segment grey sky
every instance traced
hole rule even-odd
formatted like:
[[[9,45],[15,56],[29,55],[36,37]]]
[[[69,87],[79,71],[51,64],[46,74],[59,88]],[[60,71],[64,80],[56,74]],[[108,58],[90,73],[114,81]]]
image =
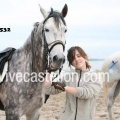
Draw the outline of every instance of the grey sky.
[[[44,19],[43,18],[39,10],[38,2],[39,3],[40,3],[42,7],[49,11],[51,6],[52,7],[57,10],[61,11],[61,10],[65,3],[69,4],[68,5],[68,14],[66,18],[67,28],[68,26],[68,32],[66,36],[67,43],[66,46],[66,50],[67,52],[68,48],[74,45],[78,45],[82,47],[86,51],[90,58],[104,58],[111,54],[115,52],[120,51],[120,0],[66,0],[15,0],[0,0],[0,28],[6,27],[5,28],[11,27],[11,32],[1,33],[0,34],[0,50],[1,50],[9,46],[13,47],[18,48],[23,45],[23,44],[26,40],[30,34],[33,27],[33,24],[38,21],[42,21]]]

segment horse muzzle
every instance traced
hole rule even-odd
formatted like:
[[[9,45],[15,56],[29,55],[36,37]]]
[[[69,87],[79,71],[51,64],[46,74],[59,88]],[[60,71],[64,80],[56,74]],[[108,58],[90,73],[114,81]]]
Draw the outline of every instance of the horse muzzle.
[[[50,69],[50,70],[55,71],[61,68],[65,62],[65,56],[64,56],[61,58],[59,58],[56,54],[53,58],[53,59],[50,63],[50,67],[49,65]]]

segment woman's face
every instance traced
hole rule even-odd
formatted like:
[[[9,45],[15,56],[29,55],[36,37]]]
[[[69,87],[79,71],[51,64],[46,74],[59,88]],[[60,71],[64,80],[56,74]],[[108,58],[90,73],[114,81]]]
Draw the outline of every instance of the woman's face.
[[[75,52],[75,57],[72,63],[72,64],[76,69],[85,70],[86,68],[86,59],[82,57],[78,51],[76,49]]]

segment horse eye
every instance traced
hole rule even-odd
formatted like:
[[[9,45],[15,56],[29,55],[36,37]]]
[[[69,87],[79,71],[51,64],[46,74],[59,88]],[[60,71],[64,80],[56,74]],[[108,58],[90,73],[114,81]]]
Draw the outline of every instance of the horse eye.
[[[45,28],[45,31],[48,32],[49,32],[49,29]]]
[[[65,34],[67,31],[67,29],[65,29]]]

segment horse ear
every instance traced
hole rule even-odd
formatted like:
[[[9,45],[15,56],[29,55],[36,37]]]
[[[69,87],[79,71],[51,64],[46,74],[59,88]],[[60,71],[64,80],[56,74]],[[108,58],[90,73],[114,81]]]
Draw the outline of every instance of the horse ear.
[[[47,13],[49,12],[47,12],[42,8],[40,4],[39,3],[40,10],[44,18],[47,18],[49,14]]]
[[[63,17],[66,17],[68,11],[68,7],[66,3],[63,8],[61,13]]]

